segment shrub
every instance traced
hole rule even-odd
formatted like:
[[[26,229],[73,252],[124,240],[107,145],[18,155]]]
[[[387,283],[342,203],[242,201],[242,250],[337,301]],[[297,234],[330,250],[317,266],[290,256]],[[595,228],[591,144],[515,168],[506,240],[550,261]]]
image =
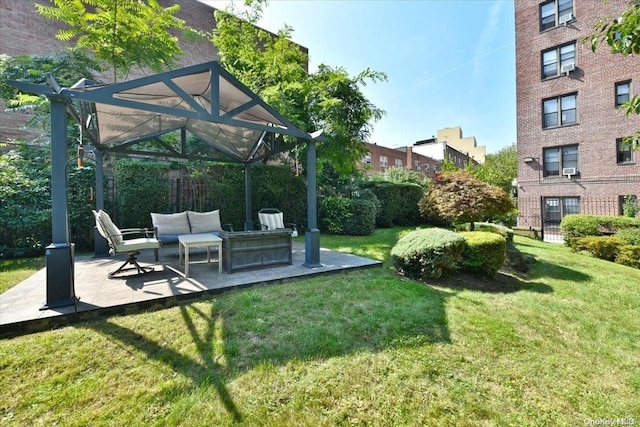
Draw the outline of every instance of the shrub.
[[[42,255],[46,246],[51,240],[51,205],[50,182],[50,161],[47,150],[22,148],[18,150],[8,152],[0,156],[0,224],[0,258],[12,258]]]
[[[616,258],[616,263],[636,268],[640,268],[640,245],[624,245],[620,247]]]
[[[461,232],[460,235],[464,237],[465,241],[462,265],[462,269],[471,273],[489,276],[494,276],[497,271],[504,265],[506,254],[506,242],[505,238],[493,232],[483,231],[474,231],[472,232]]]
[[[508,227],[501,225],[492,223],[484,222],[478,222],[474,224],[474,231],[483,231],[495,233],[500,235],[508,242],[513,242],[514,231]],[[470,223],[466,223],[457,227],[457,231],[470,231]]]
[[[370,189],[377,197],[381,204],[380,211],[376,219],[376,226],[380,227],[405,226],[417,225],[421,223],[420,212],[418,208],[418,203],[422,196],[424,190],[421,185],[410,183],[399,183],[384,181],[372,181],[363,184],[363,188]]]
[[[401,237],[391,251],[391,257],[396,270],[408,277],[421,280],[437,278],[445,274],[452,273],[459,269],[464,248],[464,237],[452,231],[438,228],[430,228],[428,229],[418,229],[408,233]]]
[[[634,228],[623,228],[625,229],[618,230],[615,234],[615,236],[623,240],[630,245],[640,246],[640,229]]]
[[[586,236],[588,237],[576,238],[572,243],[572,251],[579,251],[583,250],[589,252],[592,256],[609,261],[614,261],[620,248],[626,244],[624,240],[614,236]]]
[[[344,234],[344,223],[351,218],[350,203],[350,199],[340,196],[330,196],[322,199],[319,205],[319,228],[324,232],[332,234]]]
[[[375,229],[375,220],[378,209],[379,203],[375,195],[369,191],[363,191],[357,198],[350,198],[339,196],[332,196],[323,198],[319,207],[319,226],[322,231],[334,234],[357,235],[367,235],[372,234]]]
[[[640,219],[619,216],[603,215],[572,214],[563,217],[560,226],[563,235],[568,246],[571,246],[576,238],[591,236],[598,236],[612,234],[624,228],[640,228]]]
[[[117,223],[121,228],[144,227],[148,226],[150,222],[150,212],[165,212],[169,202],[169,188],[168,177],[169,165],[165,163],[124,159],[115,162],[114,172],[117,188],[116,197],[118,210]]]

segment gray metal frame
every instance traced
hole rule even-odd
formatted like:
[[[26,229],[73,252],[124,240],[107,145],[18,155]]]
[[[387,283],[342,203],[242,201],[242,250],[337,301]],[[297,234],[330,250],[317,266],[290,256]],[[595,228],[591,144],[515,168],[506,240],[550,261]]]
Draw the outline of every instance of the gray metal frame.
[[[295,138],[295,144],[308,143],[307,170],[308,229],[305,235],[305,267],[320,267],[319,231],[317,221],[316,158],[315,142],[322,132],[310,134],[299,129],[221,67],[218,62],[213,61],[139,79],[97,87],[87,80],[82,80],[71,88],[59,88],[51,75],[49,86],[17,81],[8,81],[11,85],[24,92],[47,96],[51,104],[52,212],[52,243],[47,249],[47,301],[43,309],[75,304],[76,300],[73,275],[74,253],[70,242],[66,186],[67,136],[66,113],[70,114],[79,124],[96,149],[96,159],[101,160],[105,152],[180,158],[190,160],[212,160],[242,163],[245,167],[245,226],[247,230],[253,229],[251,216],[250,165],[266,157],[292,148],[284,140],[284,135]],[[158,132],[112,146],[102,144],[95,123],[89,127],[85,119],[87,112],[95,111],[95,104],[106,104],[125,109],[134,109],[171,115],[177,117],[206,121],[213,126],[220,124],[261,131],[247,159],[233,158],[224,146],[218,146],[211,140],[208,155],[191,156],[186,149],[186,127],[165,130],[163,134],[181,129],[182,138],[179,150],[165,145],[166,151],[146,151],[135,145],[139,142],[159,136]],[[191,109],[175,108],[124,99],[115,95],[124,91],[156,83],[162,83],[171,88]],[[187,93],[175,84],[172,79],[193,74],[199,72],[209,72],[211,76],[211,112],[204,109]],[[220,102],[219,82],[221,77],[249,98],[248,102],[222,114]],[[280,123],[278,127],[240,120],[232,117],[258,105],[276,118]],[[96,161],[96,209],[104,209],[104,201],[102,196],[103,180],[102,161]],[[98,239],[96,243],[96,255],[105,250],[106,245]],[[69,268],[55,270],[51,265],[54,258],[57,265],[61,263]]]

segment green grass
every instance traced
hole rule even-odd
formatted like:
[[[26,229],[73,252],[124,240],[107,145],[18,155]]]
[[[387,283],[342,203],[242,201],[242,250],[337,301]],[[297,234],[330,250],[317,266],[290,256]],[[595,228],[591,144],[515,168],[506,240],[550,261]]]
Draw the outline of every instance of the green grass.
[[[45,266],[45,256],[41,257],[11,260],[0,260],[0,293],[4,292],[16,284],[27,278]]]
[[[248,289],[168,309],[97,320],[40,333],[5,339],[0,342],[0,425],[209,425],[322,426],[351,425],[584,425],[584,419],[640,418],[640,271],[573,253],[564,247],[516,237],[516,245],[539,260],[525,276],[499,275],[488,287],[465,276],[423,284],[394,275],[387,256],[401,229],[390,229],[362,238],[322,236],[322,245],[384,260],[382,267]]]

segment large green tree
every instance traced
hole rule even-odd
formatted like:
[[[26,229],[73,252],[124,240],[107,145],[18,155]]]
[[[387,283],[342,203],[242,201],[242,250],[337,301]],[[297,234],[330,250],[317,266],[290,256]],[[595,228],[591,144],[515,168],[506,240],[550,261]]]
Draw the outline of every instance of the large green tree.
[[[65,41],[75,41],[78,48],[86,50],[110,69],[114,82],[127,77],[132,67],[145,68],[158,72],[173,68],[182,54],[177,38],[171,30],[189,30],[184,21],[174,16],[181,9],[178,4],[164,8],[155,0],[51,0],[53,7],[36,3],[35,7],[42,16],[63,22],[67,25],[56,34],[57,39]]]
[[[513,179],[517,177],[517,153],[515,143],[503,148],[496,153],[487,154],[485,158],[484,164],[471,167],[469,170],[472,174],[482,181],[501,188],[507,193],[511,191],[512,183]]]
[[[636,55],[640,54],[640,0],[633,0],[628,2],[628,7],[619,17],[602,17],[597,21],[594,34],[584,40],[584,42],[589,42],[594,53],[602,44],[608,45],[612,54],[627,56]],[[640,114],[640,95],[636,95],[619,107],[624,110],[627,115],[632,114]],[[625,143],[630,144],[632,149],[636,150],[640,149],[640,130],[632,137],[626,138]]]
[[[240,19],[236,10],[216,11],[215,15],[217,26],[212,35],[212,41],[219,52],[221,64],[236,77],[303,130],[310,132],[323,129],[326,140],[318,146],[318,157],[330,160],[336,170],[342,173],[356,172],[356,163],[366,152],[365,142],[370,135],[373,123],[381,118],[384,112],[368,100],[361,92],[361,87],[368,83],[387,80],[384,73],[367,69],[352,77],[343,68],[321,64],[316,72],[307,73],[307,55],[300,47],[291,41],[292,27],[286,26],[278,32],[277,37],[257,27],[265,1],[248,1],[249,8]]]

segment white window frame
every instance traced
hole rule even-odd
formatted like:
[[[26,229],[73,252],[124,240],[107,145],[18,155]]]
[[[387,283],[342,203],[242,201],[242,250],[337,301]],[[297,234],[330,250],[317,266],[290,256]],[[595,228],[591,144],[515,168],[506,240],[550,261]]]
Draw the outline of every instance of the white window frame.
[[[560,25],[559,18],[566,15],[570,14],[575,18],[575,13],[574,0],[552,0],[541,3],[539,7],[539,24],[541,32],[546,31],[559,26]]]
[[[562,74],[561,71],[562,66],[567,65],[572,63],[575,64],[576,56],[575,52],[576,48],[576,41],[557,46],[553,48],[542,51],[541,56],[541,73],[542,79],[546,79],[558,76]],[[556,70],[552,73],[545,73],[545,67],[551,67],[553,64]],[[547,59],[544,59],[546,55]]]
[[[577,110],[577,94],[573,93],[543,100],[542,122],[543,129],[572,125],[578,123]],[[547,117],[551,117],[555,114],[556,115],[555,124],[547,124]],[[568,117],[568,113],[573,111],[573,119],[571,122]],[[571,104],[573,104],[573,108],[571,108]]]

